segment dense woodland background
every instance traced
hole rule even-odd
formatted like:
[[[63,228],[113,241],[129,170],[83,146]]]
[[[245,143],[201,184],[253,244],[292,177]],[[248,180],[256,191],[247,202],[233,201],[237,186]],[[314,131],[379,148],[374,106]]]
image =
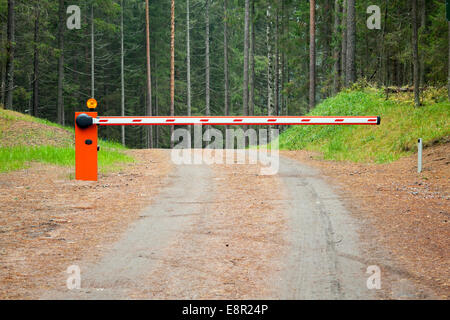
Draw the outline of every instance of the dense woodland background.
[[[74,111],[85,110],[85,101],[94,96],[99,102],[98,112],[102,115],[122,115],[122,106],[124,115],[304,115],[319,102],[356,83],[390,87],[416,87],[416,106],[420,107],[420,89],[429,86],[447,86],[449,77],[449,25],[446,19],[444,0],[207,0],[150,0],[146,19],[146,0],[50,1],[0,0],[0,50],[1,102],[5,108],[27,113],[66,125],[73,125]],[[126,127],[125,142],[128,147],[170,147],[170,127],[154,127],[150,136],[146,127]],[[68,30],[66,7],[77,4],[81,9],[81,30]],[[369,5],[378,5],[381,9],[381,29],[369,30],[366,25]],[[121,127],[109,127],[100,129],[100,135],[122,142]],[[148,25],[150,57],[147,57],[146,20]],[[94,44],[94,60],[92,60],[92,39]]]

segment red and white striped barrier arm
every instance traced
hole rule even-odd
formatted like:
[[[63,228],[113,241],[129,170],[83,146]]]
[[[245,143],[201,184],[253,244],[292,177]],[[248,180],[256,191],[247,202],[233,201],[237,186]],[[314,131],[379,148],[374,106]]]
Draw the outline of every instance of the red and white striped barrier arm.
[[[185,117],[109,117],[102,116],[93,119],[93,124],[105,126],[124,125],[376,125],[380,124],[380,117],[376,116],[365,117],[361,116],[324,117],[298,117],[294,116],[274,117],[265,116],[253,117]]]

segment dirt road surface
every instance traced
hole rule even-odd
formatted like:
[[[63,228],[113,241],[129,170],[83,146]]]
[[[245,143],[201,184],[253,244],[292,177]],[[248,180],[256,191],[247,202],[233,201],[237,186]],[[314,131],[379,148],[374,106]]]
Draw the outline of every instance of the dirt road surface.
[[[363,260],[358,246],[359,241],[356,222],[342,204],[331,188],[323,181],[316,170],[289,159],[282,159],[279,174],[288,189],[289,232],[290,246],[285,271],[281,274],[280,289],[282,299],[369,299],[375,297],[366,285],[367,277],[365,273],[368,266],[359,261]]]
[[[363,245],[359,238],[360,223],[354,219],[331,187],[325,183],[317,170],[287,158],[281,158],[278,175],[268,176],[259,175],[258,165],[179,165],[174,167],[157,198],[128,228],[106,254],[96,261],[81,265],[81,289],[68,290],[63,283],[57,288],[42,293],[42,299],[206,299],[373,299],[383,297],[383,290],[368,290],[366,282],[369,275],[365,273],[371,259],[364,255]],[[395,298],[414,297],[415,287],[405,282]]]
[[[169,177],[166,182],[166,186],[152,206],[146,209],[140,214],[139,219],[132,224],[124,235],[98,263],[87,267],[82,273],[82,282],[88,289],[76,290],[54,294],[50,294],[49,298],[114,299],[126,299],[133,290],[141,289],[146,284],[143,280],[146,274],[153,269],[160,259],[164,257],[164,252],[171,240],[177,237],[190,222],[192,216],[198,214],[206,214],[207,209],[201,205],[201,198],[210,193],[208,182],[211,178],[211,169],[206,166],[179,166]]]

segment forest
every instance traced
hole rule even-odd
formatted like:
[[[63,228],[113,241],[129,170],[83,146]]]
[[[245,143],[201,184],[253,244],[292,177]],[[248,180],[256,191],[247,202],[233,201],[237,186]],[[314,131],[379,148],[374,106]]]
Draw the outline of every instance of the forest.
[[[446,16],[446,2],[442,0],[168,0],[69,0],[33,0],[0,0],[0,48],[1,104],[4,108],[26,113],[67,126],[73,126],[75,111],[86,110],[85,101],[93,96],[99,101],[98,113],[105,116],[136,115],[302,115],[308,113],[320,102],[346,88],[371,85],[393,91],[405,90],[414,92],[415,107],[421,108],[421,92],[427,87],[445,88],[450,85],[449,46],[450,25]],[[103,127],[99,135],[122,143],[131,148],[169,148],[172,127]]]

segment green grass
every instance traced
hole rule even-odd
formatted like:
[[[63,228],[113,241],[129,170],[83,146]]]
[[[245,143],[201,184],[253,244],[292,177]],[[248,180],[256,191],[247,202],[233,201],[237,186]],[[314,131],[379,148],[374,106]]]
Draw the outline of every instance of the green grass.
[[[35,117],[29,115],[0,108],[0,118],[1,118],[12,121],[17,121],[21,120],[23,121],[40,123],[50,127],[53,127],[62,128],[74,133],[74,128],[70,127],[63,126],[49,121],[48,120]]]
[[[64,166],[74,166],[75,162],[75,149],[71,147],[37,146],[30,147],[24,146],[19,146],[15,147],[10,147],[0,148],[0,172],[4,172],[28,168],[31,162],[38,162]],[[98,153],[98,161],[100,172],[110,172],[120,168],[120,164],[133,162],[133,158],[117,150],[104,148],[107,149]]]
[[[126,150],[129,149],[125,147],[120,143],[114,141],[110,141],[101,139],[99,139],[99,144],[101,148],[103,148],[113,150]]]
[[[391,162],[413,153],[417,150],[417,139],[422,138],[426,146],[448,139],[450,135],[450,104],[447,98],[440,93],[433,92],[432,98],[425,100],[425,105],[419,108],[414,108],[410,99],[410,95],[402,95],[391,96],[388,101],[380,90],[372,89],[346,91],[326,100],[315,108],[309,115],[314,116],[381,116],[381,125],[377,126],[299,126],[291,127],[280,135],[279,140],[280,149],[293,150],[303,149],[322,152],[324,159],[358,162],[373,162],[382,163]]]
[[[5,172],[17,170],[29,167],[32,162],[38,162],[64,166],[74,166],[75,162],[74,137],[74,128],[66,127],[41,119],[20,113],[1,109],[0,107],[0,119],[5,119],[8,126],[0,131],[0,146],[2,139],[2,130],[14,130],[14,124],[18,121],[35,122],[45,125],[37,131],[33,131],[15,132],[16,136],[17,145],[7,146],[0,147],[0,172]],[[122,152],[127,149],[117,142],[106,141],[99,139],[100,150],[98,154],[99,171],[105,173],[119,170],[124,163],[134,162],[134,159]],[[27,142],[32,141],[33,136],[37,134],[43,137],[51,138],[55,135],[55,131],[52,127],[63,128],[67,133],[67,138],[63,133],[64,139],[61,139],[56,146],[46,144],[45,142],[41,145],[27,145]]]

